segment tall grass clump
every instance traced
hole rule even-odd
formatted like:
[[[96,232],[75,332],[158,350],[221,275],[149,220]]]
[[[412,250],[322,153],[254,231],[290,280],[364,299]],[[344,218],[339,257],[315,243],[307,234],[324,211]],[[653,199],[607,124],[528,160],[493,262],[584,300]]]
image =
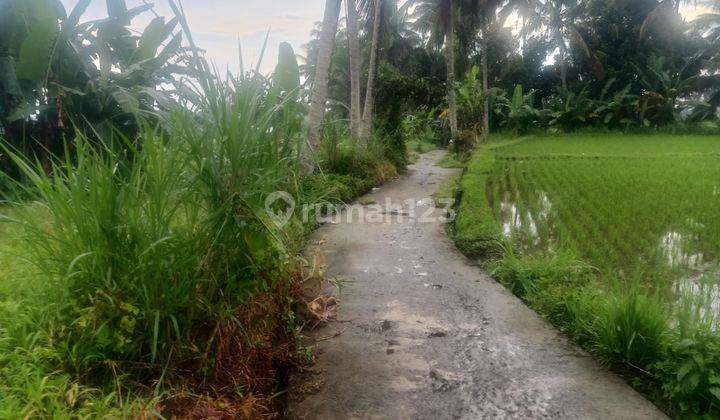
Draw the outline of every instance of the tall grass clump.
[[[58,368],[53,366],[60,358],[49,337],[48,321],[54,313],[58,300],[54,289],[30,273],[29,266],[21,257],[24,253],[19,236],[18,226],[9,220],[17,215],[3,201],[0,205],[0,418],[14,418],[28,414],[38,417],[57,417],[67,413],[66,400],[75,405],[78,415],[89,414],[79,402],[94,393],[91,389],[83,389],[74,384],[70,375],[59,372],[55,374],[49,373]],[[97,406],[93,412],[103,415],[109,415],[114,410]],[[75,391],[68,394],[68,399],[64,396],[66,391]]]
[[[573,328],[568,320],[574,319],[577,315],[577,309],[574,303],[580,299],[584,291],[594,280],[595,271],[592,267],[576,258],[570,253],[560,253],[549,256],[532,256],[519,254],[514,248],[511,242],[503,240],[503,256],[488,259],[485,266],[489,273],[519,297],[540,311],[551,320],[565,330]]]
[[[194,270],[198,263],[192,239],[198,233],[185,228],[197,223],[199,214],[195,209],[182,207],[182,184],[189,174],[185,170],[185,163],[178,150],[164,145],[163,137],[149,129],[144,133],[142,151],[132,155],[110,149],[96,150],[82,134],[76,137],[76,157],[54,162],[50,173],[18,155],[11,155],[31,184],[24,190],[37,205],[18,208],[18,215],[29,250],[28,258],[35,264],[57,292],[60,305],[55,321],[63,327],[53,337],[61,343],[65,367],[75,375],[92,374],[103,360],[162,362],[167,360],[174,342],[187,334],[194,315],[188,312],[197,280]]]
[[[229,393],[235,400],[270,394],[294,343],[292,292],[295,264],[287,248],[293,233],[276,225],[265,212],[265,199],[270,192],[284,190],[297,194],[295,175],[300,127],[296,104],[273,89],[271,82],[257,75],[222,81],[205,73],[194,103],[179,104],[163,114],[159,125],[147,125],[137,138],[90,138],[80,131],[62,158],[54,159],[49,168],[8,148],[4,149],[22,171],[27,182],[14,185],[28,201],[15,204],[11,217],[25,243],[24,256],[36,269],[41,287],[31,302],[47,307],[29,314],[28,322],[9,319],[20,310],[7,311],[0,337],[3,348],[23,348],[16,358],[49,378],[59,371],[65,379],[49,394],[56,403],[74,384],[102,389],[110,406],[125,405],[130,387],[163,396],[179,385],[218,398]],[[28,410],[53,404],[31,402],[31,393],[21,390],[22,378],[4,385],[3,393],[15,393],[17,402]],[[13,370],[9,362],[0,369]]]
[[[593,350],[606,364],[614,368],[626,370],[637,369],[643,372],[663,354],[669,322],[667,310],[661,299],[657,295],[641,290],[641,286],[634,284],[598,297],[592,302],[585,302],[587,309],[591,308],[593,319],[589,326]]]

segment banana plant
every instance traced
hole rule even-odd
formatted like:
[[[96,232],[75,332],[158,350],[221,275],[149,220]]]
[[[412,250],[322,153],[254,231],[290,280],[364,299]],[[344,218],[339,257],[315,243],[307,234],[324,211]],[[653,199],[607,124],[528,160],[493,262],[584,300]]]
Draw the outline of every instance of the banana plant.
[[[467,129],[471,126],[473,131],[477,132],[482,117],[485,94],[483,90],[481,82],[478,78],[479,72],[479,67],[475,64],[465,75],[461,82],[456,84],[456,89],[458,101],[458,116],[460,127]]]
[[[577,93],[568,89],[560,88],[557,94],[543,101],[543,107],[546,111],[545,112],[549,117],[548,125],[553,128],[558,127],[565,130],[571,130],[587,123],[593,110],[593,102],[590,98],[587,86],[585,86]]]
[[[608,93],[616,80],[613,78],[605,84],[600,96],[596,102],[595,107],[590,116],[597,119],[602,124],[609,127],[615,127],[622,126],[626,128],[637,122],[637,109],[638,103],[637,96],[629,93],[633,84],[628,84],[622,89],[614,93],[608,97]]]
[[[512,98],[500,97],[498,101],[498,111],[505,116],[504,121],[500,124],[511,129],[515,135],[523,134],[527,130],[540,115],[540,111],[534,107],[534,91],[532,90],[526,94],[523,91],[523,85],[516,85],[513,94]]]
[[[475,65],[466,74],[460,83],[456,83],[455,88],[457,93],[458,107],[458,120],[460,129],[470,130],[477,134],[482,132],[482,124],[485,100],[487,100],[491,108],[495,107],[497,102],[502,100],[505,92],[498,88],[490,88],[485,91],[479,78],[480,72],[479,66]]]
[[[80,0],[69,14],[58,0],[8,0],[0,16],[0,127],[4,126],[5,137],[14,144],[23,143],[32,138],[43,140],[44,149],[62,151],[62,136],[70,132],[72,125],[92,124],[94,129],[118,127],[131,136],[136,128],[136,114],[153,114],[179,87],[181,77],[186,76],[186,51],[182,45],[182,33],[176,30],[177,19],[166,21],[158,16],[137,36],[128,28],[135,17],[152,9],[152,3],[129,9],[124,0],[107,0],[108,18],[95,21],[80,22],[92,0]]]
[[[688,77],[685,72],[697,58],[692,58],[686,61],[685,65],[679,69],[672,69],[666,57],[652,57],[649,65],[644,67],[635,66],[640,77],[640,81],[643,87],[643,92],[639,102],[639,118],[643,125],[648,126],[653,124],[660,125],[673,122],[679,120],[680,109],[676,106],[678,97],[691,89],[696,78],[692,76]]]

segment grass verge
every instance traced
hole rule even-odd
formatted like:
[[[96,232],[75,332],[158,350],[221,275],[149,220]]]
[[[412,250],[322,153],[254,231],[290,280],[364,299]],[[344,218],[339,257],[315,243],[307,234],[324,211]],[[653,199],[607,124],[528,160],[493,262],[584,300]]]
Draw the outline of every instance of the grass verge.
[[[138,139],[106,138],[99,145],[79,132],[67,159],[55,159],[49,169],[6,148],[24,174],[26,182],[15,184],[23,201],[5,203],[0,222],[0,392],[0,418],[110,418],[182,417],[265,418],[279,412],[284,377],[293,361],[307,356],[298,345],[299,325],[295,310],[303,304],[297,293],[306,279],[298,253],[306,232],[314,226],[301,224],[297,211],[286,226],[277,225],[266,212],[266,197],[276,191],[287,191],[298,203],[343,202],[398,174],[379,146],[366,150],[350,148],[331,158],[323,157],[324,172],[306,177],[297,176],[296,142],[301,135],[292,106],[267,94],[267,82],[258,78],[215,84],[200,112],[178,107],[167,115],[168,125],[145,128]],[[283,203],[276,203],[280,212],[286,210]]]

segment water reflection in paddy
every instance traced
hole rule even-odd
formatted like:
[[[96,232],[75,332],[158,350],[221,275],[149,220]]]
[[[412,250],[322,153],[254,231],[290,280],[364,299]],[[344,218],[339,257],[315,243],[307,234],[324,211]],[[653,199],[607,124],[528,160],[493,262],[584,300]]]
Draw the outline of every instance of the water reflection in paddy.
[[[671,159],[636,160],[629,165],[626,160],[614,159],[585,160],[531,159],[526,161],[500,160],[488,182],[488,198],[505,235],[526,253],[551,253],[559,249],[569,250],[605,273],[621,278],[639,276],[645,281],[657,285],[668,285],[676,295],[703,293],[712,296],[711,308],[717,311],[719,301],[717,256],[720,251],[720,166],[714,161],[681,162]]]

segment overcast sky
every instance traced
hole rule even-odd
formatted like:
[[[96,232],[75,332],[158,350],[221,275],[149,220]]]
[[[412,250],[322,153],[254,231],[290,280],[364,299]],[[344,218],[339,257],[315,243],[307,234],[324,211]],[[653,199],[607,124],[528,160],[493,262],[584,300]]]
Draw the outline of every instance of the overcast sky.
[[[206,50],[209,58],[217,64],[220,71],[227,67],[235,73],[239,70],[237,40],[241,42],[246,67],[257,62],[266,32],[270,30],[269,45],[261,67],[263,74],[272,71],[277,60],[278,44],[284,41],[288,42],[294,47],[297,54],[305,55],[303,46],[308,42],[314,23],[322,19],[325,0],[183,0],[182,2],[197,44]],[[97,19],[107,16],[105,0],[93,0],[83,20]],[[168,17],[173,16],[167,0],[155,0],[155,8],[158,14]],[[149,12],[133,21],[133,27],[140,31],[153,16]],[[687,6],[683,11],[687,19],[698,14],[698,10]],[[62,0],[69,13],[79,0]],[[143,4],[143,0],[126,0],[129,8]]]
[[[266,33],[270,30],[268,46],[261,68],[264,73],[271,72],[277,62],[278,44],[284,41],[289,42],[295,49],[298,54],[305,55],[303,46],[308,42],[314,23],[322,19],[325,0],[181,0],[196,42],[218,66],[221,71],[227,66],[235,73],[239,70],[238,51],[238,37],[242,45],[246,68],[257,62]],[[91,20],[107,16],[106,4],[105,0],[93,0],[82,20]],[[147,1],[154,3],[157,13],[168,18],[174,16],[166,0]],[[133,21],[133,29],[142,30],[154,16],[148,12]],[[62,0],[68,12],[77,4],[78,0]],[[141,0],[126,0],[129,8],[144,4]]]

